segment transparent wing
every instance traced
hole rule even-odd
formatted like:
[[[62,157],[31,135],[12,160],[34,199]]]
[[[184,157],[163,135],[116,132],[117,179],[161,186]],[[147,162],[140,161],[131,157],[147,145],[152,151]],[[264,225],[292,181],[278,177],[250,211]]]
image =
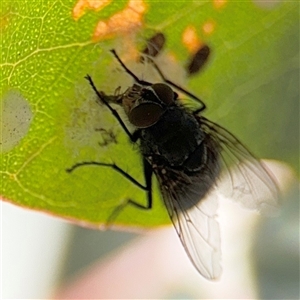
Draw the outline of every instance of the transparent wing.
[[[188,196],[190,195],[186,194],[182,198],[168,191],[163,190],[164,200],[170,216],[179,237],[191,261],[198,271],[207,279],[215,279],[219,277],[222,269],[220,263],[221,258],[220,239],[220,232],[219,225],[216,219],[217,215],[216,214],[218,203],[217,195],[213,193],[210,194],[199,202],[192,208],[186,211],[182,205],[185,201],[189,201]]]
[[[220,147],[220,156],[221,174],[215,183],[218,191],[228,198],[238,202],[248,209],[253,209],[266,214],[273,214],[278,211],[279,203],[279,192],[274,179],[271,173],[263,163],[255,158],[234,136],[225,129],[218,125],[200,116],[200,125],[203,131],[210,135]]]
[[[173,169],[174,175],[169,174],[169,178],[170,182],[166,189],[166,184],[159,177],[164,200],[170,216],[180,239],[190,259],[198,271],[205,277],[209,279],[214,279],[219,277],[221,273],[220,229],[216,217],[218,198],[218,193],[220,192],[227,197],[237,201],[247,208],[254,209],[261,212],[272,213],[278,210],[278,191],[277,186],[271,174],[263,164],[258,160],[229,132],[218,125],[202,117],[199,117],[199,124],[208,137],[215,142],[206,145],[215,145],[219,154],[220,175],[211,182],[211,177],[205,177],[205,174],[210,174],[209,170],[197,175],[190,177],[183,173],[177,172]],[[201,200],[201,186],[205,188],[205,182],[212,185]],[[180,183],[182,188],[176,191],[176,185],[172,184],[172,178],[176,178],[177,187]],[[189,203],[188,210],[186,203]]]

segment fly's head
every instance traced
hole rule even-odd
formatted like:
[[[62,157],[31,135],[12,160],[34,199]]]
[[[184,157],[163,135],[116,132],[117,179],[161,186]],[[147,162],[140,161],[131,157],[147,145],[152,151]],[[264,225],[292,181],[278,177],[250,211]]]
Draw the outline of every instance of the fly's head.
[[[157,123],[163,115],[166,110],[172,105],[174,105],[178,95],[166,84],[162,83],[156,83],[150,86],[143,86],[135,84],[131,87],[127,89],[122,98],[122,104],[125,111],[128,117],[130,122],[135,126],[139,128],[147,128]]]

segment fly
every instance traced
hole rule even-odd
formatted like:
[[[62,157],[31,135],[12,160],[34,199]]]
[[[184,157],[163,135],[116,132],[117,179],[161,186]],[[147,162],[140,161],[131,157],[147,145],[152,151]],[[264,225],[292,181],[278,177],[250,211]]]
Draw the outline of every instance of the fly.
[[[123,175],[126,179],[146,192],[146,204],[142,204],[130,199],[123,205],[117,207],[110,219],[114,219],[126,205],[132,205],[141,209],[148,210],[152,208],[152,181],[153,173],[157,177],[164,202],[179,237],[192,263],[203,276],[209,279],[219,278],[221,271],[220,256],[221,258],[219,225],[216,219],[217,201],[215,193],[219,191],[249,208],[261,211],[276,210],[278,199],[277,187],[266,167],[259,161],[227,130],[202,116],[203,110],[207,107],[198,97],[165,78],[158,66],[152,62],[163,82],[151,83],[140,79],[126,67],[115,51],[111,50],[112,54],[128,75],[134,79],[135,83],[124,92],[113,95],[107,95],[97,89],[91,77],[87,74],[86,78],[97,95],[98,103],[105,106],[113,115],[132,143],[138,143],[142,159],[145,184],[140,183],[129,174],[115,164],[92,161],[77,163],[66,171],[71,172],[79,167],[93,165],[110,168]],[[184,93],[198,103],[199,107],[194,110],[187,109],[181,102],[175,90]],[[131,124],[136,128],[134,132],[130,131],[118,113],[111,105],[111,101],[118,103],[122,106]],[[230,166],[236,167],[234,172]]]

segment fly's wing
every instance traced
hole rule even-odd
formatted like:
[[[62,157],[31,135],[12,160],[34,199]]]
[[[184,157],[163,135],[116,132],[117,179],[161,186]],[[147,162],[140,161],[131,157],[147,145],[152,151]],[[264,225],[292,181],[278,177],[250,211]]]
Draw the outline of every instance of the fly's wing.
[[[220,175],[214,180],[213,185],[203,199],[199,199],[201,196],[198,190],[189,190],[184,193],[179,193],[174,190],[171,183],[167,190],[162,183],[161,188],[167,209],[181,241],[190,259],[196,268],[202,275],[208,279],[214,279],[219,277],[221,272],[220,257],[221,259],[220,240],[220,231],[216,216],[218,196],[217,195],[219,191],[226,196],[237,201],[247,208],[254,209],[261,212],[272,213],[278,210],[278,189],[270,173],[264,165],[259,161],[229,132],[218,125],[200,116],[198,119],[201,129],[215,142],[210,145],[215,145],[218,149],[219,155]],[[190,179],[191,187],[199,187],[205,178],[201,175],[184,179],[187,183]],[[186,203],[189,203],[190,210],[186,208]],[[178,178],[182,178],[187,175],[181,174]]]
[[[226,197],[238,202],[248,209],[253,209],[266,214],[273,214],[278,212],[279,200],[279,194],[277,186],[270,172],[263,163],[256,159],[234,136],[225,129],[218,125],[200,116],[200,125],[203,131],[210,135],[220,147],[220,156],[221,174],[216,182],[216,189]]]
[[[194,200],[189,198],[189,194],[187,193],[180,196],[176,193],[172,193],[170,190],[166,190],[162,187],[163,198],[174,226],[187,254],[195,267],[204,277],[211,280],[219,277],[222,269],[220,263],[221,258],[220,239],[220,232],[219,225],[216,219],[216,213],[218,205],[217,193],[211,193],[199,202],[194,204],[193,208],[186,210],[183,205],[187,201],[194,202]]]

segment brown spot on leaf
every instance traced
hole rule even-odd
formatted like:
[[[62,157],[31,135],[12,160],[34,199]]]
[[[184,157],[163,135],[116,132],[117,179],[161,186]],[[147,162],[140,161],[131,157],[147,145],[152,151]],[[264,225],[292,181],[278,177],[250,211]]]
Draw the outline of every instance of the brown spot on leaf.
[[[191,54],[192,53],[196,52],[201,45],[202,43],[197,34],[196,28],[193,26],[187,26],[182,35],[182,41],[184,45],[188,50]]]
[[[94,32],[93,36],[93,40],[97,41],[113,37],[118,34],[123,33],[128,33],[132,32],[141,27],[143,21],[143,17],[146,11],[146,3],[142,0],[129,0],[128,5],[121,11],[113,15],[112,17],[105,21],[99,21]]]
[[[218,9],[222,8],[226,5],[227,1],[228,0],[213,0],[213,4],[216,9]]]
[[[215,21],[211,20],[210,20],[206,22],[205,22],[202,27],[203,33],[207,35],[208,35],[212,34],[215,30],[216,25]]]
[[[86,10],[93,10],[98,11],[102,9],[109,4],[110,4],[111,0],[78,0],[73,10],[72,14],[74,19],[77,20],[85,14]]]

